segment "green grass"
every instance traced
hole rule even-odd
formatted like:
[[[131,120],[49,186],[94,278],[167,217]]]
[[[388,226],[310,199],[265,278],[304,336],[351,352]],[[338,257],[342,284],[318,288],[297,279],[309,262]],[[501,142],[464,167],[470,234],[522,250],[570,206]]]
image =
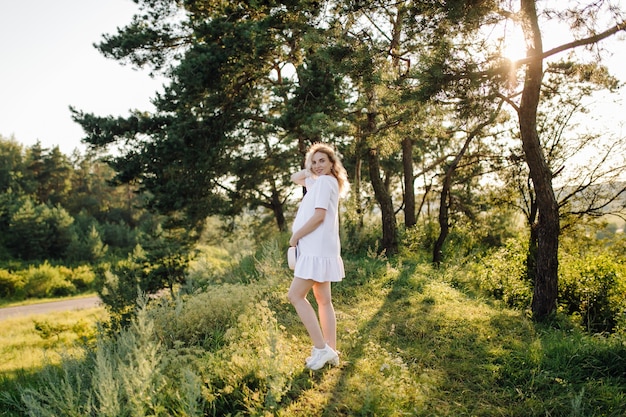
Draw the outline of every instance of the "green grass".
[[[553,323],[535,324],[521,311],[509,309],[496,301],[467,293],[450,284],[450,270],[436,270],[426,263],[369,257],[346,260],[347,278],[332,288],[338,321],[340,366],[311,372],[304,368],[304,359],[310,351],[310,341],[286,297],[290,278],[280,251],[269,246],[256,264],[258,279],[245,284],[215,284],[207,290],[144,309],[133,328],[113,338],[101,337],[97,354],[88,354],[78,363],[70,361],[59,374],[36,370],[34,362],[24,368],[32,371],[27,375],[16,373],[17,365],[3,371],[5,390],[22,393],[21,402],[14,397],[0,397],[0,415],[20,415],[26,410],[48,410],[51,415],[144,415],[219,416],[223,415],[282,416],[621,416],[626,406],[626,344],[617,337],[591,336],[561,317]],[[21,342],[37,350],[46,349],[45,341],[32,339]],[[455,267],[454,274],[463,274],[463,268]]]
[[[20,372],[28,373],[39,369],[45,364],[58,364],[61,360],[62,355],[70,354],[81,351],[74,344],[94,337],[96,322],[105,318],[104,307],[97,308],[74,311],[56,312],[11,318],[0,321],[0,356],[2,360],[0,364],[0,375],[7,377]]]

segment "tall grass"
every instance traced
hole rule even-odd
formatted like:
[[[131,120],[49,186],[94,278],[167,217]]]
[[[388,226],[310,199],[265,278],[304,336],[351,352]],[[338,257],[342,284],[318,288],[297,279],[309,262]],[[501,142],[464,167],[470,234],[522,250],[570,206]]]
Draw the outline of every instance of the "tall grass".
[[[281,244],[269,242],[245,261],[241,270],[221,259],[224,279],[195,270],[204,282],[177,296],[140,306],[131,326],[115,336],[100,335],[95,346],[84,346],[84,353],[53,367],[46,367],[32,378],[18,377],[5,385],[14,395],[0,397],[2,415],[268,416],[621,416],[626,405],[626,345],[619,332],[611,336],[591,335],[561,312],[552,323],[534,324],[522,309],[514,309],[483,294],[461,277],[476,275],[477,267],[467,264],[436,268],[409,254],[391,260],[370,250],[366,256],[345,259],[347,278],[332,287],[337,317],[341,365],[312,373],[303,366],[310,349],[309,338],[285,295],[291,279]],[[234,282],[237,274],[242,276],[241,282]]]

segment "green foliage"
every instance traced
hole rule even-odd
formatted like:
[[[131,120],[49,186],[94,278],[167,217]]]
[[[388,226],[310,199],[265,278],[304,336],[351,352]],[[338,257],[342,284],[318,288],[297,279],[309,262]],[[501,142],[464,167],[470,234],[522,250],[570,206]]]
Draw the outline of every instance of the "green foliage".
[[[65,274],[67,278],[74,286],[78,292],[83,292],[94,289],[93,287],[96,277],[96,275],[92,267],[86,265],[82,265],[71,269],[65,268]],[[64,268],[60,268],[63,270]]]
[[[0,406],[13,415],[193,416],[212,415],[298,415],[457,416],[461,415],[562,416],[580,415],[617,417],[622,414],[626,384],[623,373],[626,355],[622,336],[589,336],[562,314],[558,323],[537,325],[519,311],[464,291],[471,279],[451,281],[450,276],[478,277],[478,271],[473,264],[435,267],[414,257],[388,259],[372,251],[369,256],[345,257],[348,278],[333,286],[333,296],[338,318],[340,367],[308,372],[302,363],[310,348],[309,338],[294,310],[285,297],[291,275],[284,265],[284,250],[275,242],[266,242],[255,255],[256,280],[232,283],[217,276],[203,289],[171,298],[167,296],[148,302],[140,296],[137,310],[127,327],[114,334],[102,333],[93,349],[86,345],[82,356],[64,360],[60,367],[48,367],[39,371],[36,378],[21,378],[19,389],[8,388],[12,396],[0,396]],[[52,322],[37,321],[40,335],[53,340],[62,327]],[[215,265],[231,269],[222,252],[204,249],[204,256],[216,255]],[[504,247],[491,254],[489,259],[499,259],[498,269],[505,272]],[[523,253],[521,240],[508,242],[510,252]]]
[[[111,316],[111,326],[113,330],[117,330],[129,324],[133,316],[136,302],[141,292],[140,287],[140,283],[143,276],[143,272],[141,262],[144,258],[143,250],[138,246],[132,255],[128,259],[119,261],[113,265],[103,264],[97,273],[96,286],[99,296],[105,305]]]
[[[581,257],[563,254],[561,258],[559,294],[559,304],[569,314],[575,314],[580,320],[580,324],[590,332],[613,332],[619,318],[626,310],[626,266],[611,256],[604,254]]]
[[[83,262],[98,263],[109,257],[125,257],[144,236],[140,228],[147,224],[159,223],[159,219],[145,211],[143,197],[132,185],[116,186],[109,182],[114,172],[92,154],[82,155],[74,153],[71,158],[64,155],[56,148],[49,150],[38,144],[24,148],[12,140],[7,141],[0,137],[0,160],[7,163],[0,168],[0,260],[21,259],[35,264],[46,260],[63,261],[77,264]]]
[[[402,239],[404,252],[413,253],[431,252],[439,232],[437,223],[427,219],[426,221],[417,223],[416,225],[409,229],[404,230]]]
[[[112,315],[113,328],[125,327],[130,322],[138,296],[143,293],[150,294],[156,294],[165,289],[173,293],[178,286],[185,283],[186,277],[185,272],[189,263],[189,256],[186,252],[186,246],[178,240],[164,236],[158,236],[145,242],[150,246],[150,251],[144,250],[143,246],[137,245],[133,253],[123,260],[118,261],[113,264],[103,264],[98,272],[99,278],[96,283],[98,293]]]
[[[24,292],[26,297],[35,298],[40,298],[64,296],[71,295],[76,293],[76,288],[72,282],[65,276],[60,268],[51,265],[45,261],[42,265],[36,266],[30,266],[28,270],[24,272]]]
[[[249,303],[259,298],[260,289],[254,285],[230,284],[224,284],[217,286],[210,287],[206,291],[191,295],[181,295],[170,301],[167,297],[163,297],[157,304],[150,309],[150,316],[159,330],[160,340],[168,348],[188,346],[197,346],[209,350],[215,350],[223,344],[226,331],[234,325],[238,316]]]
[[[92,267],[85,265],[73,267],[55,266],[47,262],[37,265],[29,265],[26,269],[21,266],[10,267],[10,269],[0,269],[0,298],[16,301],[28,298],[41,298],[60,297],[93,291],[96,275]]]
[[[35,205],[31,199],[26,198],[20,207],[11,217],[9,227],[10,235],[6,243],[8,248],[13,252],[14,256],[27,260],[42,259],[60,259],[64,257],[67,249],[73,238],[71,227],[74,219],[61,206],[51,207],[44,204]]]
[[[214,375],[218,378],[213,384],[222,387],[217,393],[224,392],[226,410],[257,413],[262,410],[275,411],[290,389],[290,382],[297,369],[297,356],[289,352],[289,338],[285,327],[279,325],[275,314],[266,302],[262,301],[250,305],[244,313],[238,317],[238,325],[227,333],[226,338],[229,343],[220,354],[220,368]],[[237,398],[244,393],[241,403]]]
[[[115,252],[122,254],[126,254],[132,251],[135,245],[139,244],[138,231],[131,228],[131,226],[121,221],[116,223],[107,222],[100,225],[102,232],[98,231],[102,241],[105,244],[110,248],[114,248]]]
[[[177,385],[181,385],[181,391],[169,389],[164,373],[167,362],[163,360],[163,352],[155,337],[153,323],[147,319],[145,308],[140,308],[139,312],[129,329],[123,331],[113,339],[100,337],[95,352],[88,352],[84,360],[65,360],[60,369],[46,368],[42,373],[42,384],[39,389],[25,388],[21,394],[24,409],[31,415],[52,416],[64,415],[69,416],[95,415],[116,417],[126,415],[133,416],[180,415],[180,410],[197,410],[197,405],[202,403],[199,390],[190,389],[190,384],[199,382],[190,373],[183,370],[179,373]]]
[[[226,249],[222,247],[204,245],[200,245],[196,249],[193,260],[190,262],[187,274],[187,279],[188,283],[195,287],[198,286],[203,286],[209,283],[214,283],[218,280],[223,277],[227,269],[231,268],[233,265],[232,257]]]
[[[528,243],[526,237],[510,238],[504,246],[491,250],[484,256],[476,258],[475,262],[468,265],[471,272],[465,277],[457,276],[458,281],[464,281],[463,285],[505,302],[508,306],[524,310],[529,306],[532,299],[532,286],[528,278],[526,267],[526,259]]]
[[[17,298],[21,295],[25,284],[23,275],[16,274],[4,269],[0,269],[0,298],[6,299]]]
[[[80,230],[75,231],[75,237],[68,246],[67,252],[68,254],[67,259],[73,261],[86,261],[92,263],[96,263],[103,260],[108,251],[108,245],[104,244],[102,240],[96,224],[92,223],[88,232],[86,234],[84,231]]]

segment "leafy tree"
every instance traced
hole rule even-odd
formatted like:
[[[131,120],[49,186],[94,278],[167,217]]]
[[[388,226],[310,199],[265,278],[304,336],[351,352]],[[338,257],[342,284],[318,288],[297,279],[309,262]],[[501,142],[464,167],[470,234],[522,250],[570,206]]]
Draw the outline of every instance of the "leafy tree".
[[[595,44],[603,39],[616,33],[624,28],[624,19],[620,15],[620,8],[608,2],[599,2],[587,8],[564,7],[538,13],[536,0],[521,0],[519,12],[512,11],[513,4],[494,4],[486,2],[474,7],[472,2],[447,2],[439,7],[441,14],[433,16],[432,26],[438,37],[432,41],[434,45],[440,45],[440,54],[431,55],[430,71],[425,72],[440,81],[440,85],[448,88],[464,84],[468,80],[474,80],[485,86],[488,90],[506,98],[518,116],[518,124],[525,162],[528,166],[536,201],[537,221],[533,225],[533,233],[536,238],[536,245],[530,248],[535,280],[532,310],[536,318],[544,318],[556,309],[558,256],[559,210],[552,183],[553,175],[546,161],[546,153],[537,128],[537,110],[541,97],[544,60],[556,54],[576,47]],[[451,23],[460,21],[474,26],[474,33],[492,33],[492,28],[506,28],[502,20],[511,18],[522,27],[528,49],[526,58],[513,63],[503,57],[497,50],[471,56],[458,52],[464,50],[455,42],[449,42],[450,36],[442,36],[442,31],[449,31]],[[539,18],[553,16],[562,19],[571,18],[573,28],[584,34],[578,39],[545,52],[542,46],[541,27],[546,21]],[[592,34],[583,31],[601,23],[594,17],[599,15],[600,6],[610,12],[616,24],[605,31],[594,29]],[[517,70],[522,71],[523,82],[519,91],[511,93],[510,73],[517,75]],[[424,93],[436,94],[438,90],[423,90]],[[429,83],[430,88],[437,87],[437,82]]]
[[[104,259],[108,250],[108,246],[104,244],[97,226],[94,221],[87,231],[79,230],[74,231],[75,237],[70,243],[67,250],[67,255],[68,259],[76,261],[86,261],[91,263],[95,263]]]
[[[334,88],[332,73],[318,60],[306,61],[305,47],[315,53],[315,43],[307,40],[312,22],[321,11],[317,2],[252,3],[246,2],[181,3],[185,13],[180,25],[172,25],[168,19],[177,9],[179,2],[147,2],[141,2],[145,12],[115,36],[106,36],[99,48],[106,56],[128,60],[137,65],[152,65],[156,70],[167,69],[172,81],[155,100],[157,114],[149,115],[137,112],[128,118],[101,118],[74,110],[74,117],[84,128],[92,145],[99,146],[115,143],[128,145],[122,155],[111,160],[121,182],[136,180],[140,186],[151,193],[150,206],[164,213],[183,213],[187,222],[197,225],[210,213],[236,214],[245,206],[264,206],[272,209],[279,229],[286,229],[283,208],[287,197],[289,173],[300,163],[296,149],[302,150],[334,126],[324,127],[325,114],[337,101],[332,99]],[[179,59],[174,62],[170,59],[170,51]]]
[[[606,68],[593,64],[578,63],[570,61],[549,63],[544,73],[541,101],[537,115],[537,127],[544,144],[546,162],[551,170],[559,209],[561,232],[581,222],[611,213],[619,215],[625,206],[618,201],[625,187],[620,178],[626,168],[621,161],[610,161],[624,144],[624,138],[612,138],[603,131],[591,131],[587,124],[592,116],[583,103],[595,92],[602,89],[613,91],[618,85],[617,80],[608,74]],[[501,191],[494,201],[518,208],[524,215],[531,230],[529,246],[536,248],[537,242],[536,229],[531,227],[537,220],[538,208],[528,168],[524,161],[522,146],[509,147],[508,168],[501,173],[501,178],[517,192],[508,194]],[[534,250],[528,258],[528,273],[530,280],[534,281]],[[579,115],[583,115],[583,123],[576,122]],[[583,155],[587,156],[580,162]]]
[[[180,2],[160,0],[139,2],[141,11],[128,26],[97,46],[106,56],[167,73],[171,81],[156,99],[156,114],[135,112],[126,118],[103,118],[73,110],[75,119],[82,125],[92,146],[120,145],[121,155],[111,159],[120,183],[133,183],[151,193],[150,206],[196,226],[208,213],[238,213],[245,207],[265,206],[272,210],[279,228],[284,228],[283,207],[288,198],[287,173],[296,166],[310,141],[332,138],[347,156],[346,164],[355,176],[355,209],[360,210],[370,188],[360,182],[367,177],[381,213],[384,249],[391,254],[397,250],[397,190],[405,186],[402,200],[412,205],[412,161],[423,163],[423,175],[440,168],[450,155],[462,157],[441,177],[444,202],[451,187],[444,187],[465,159],[468,173],[484,171],[477,156],[487,134],[477,132],[476,153],[464,151],[463,144],[442,141],[447,135],[419,136],[431,128],[416,116],[424,106],[434,104],[453,111],[446,120],[474,120],[477,127],[490,122],[503,99],[515,112],[524,159],[530,175],[536,207],[533,234],[537,244],[529,249],[536,284],[532,312],[542,318],[555,309],[559,216],[559,209],[552,182],[553,176],[537,126],[537,111],[541,97],[544,60],[560,52],[595,43],[621,30],[620,8],[604,0],[582,10],[564,5],[538,12],[534,1],[522,0],[518,11],[509,3],[463,1],[445,2],[402,1],[390,4],[374,0],[342,3],[312,2]],[[540,26],[553,17],[594,24],[593,14],[600,6],[614,15],[616,26],[543,53]],[[527,57],[514,63],[502,57],[501,51],[509,22],[520,23],[530,48]],[[408,209],[405,222],[412,225],[416,218]],[[415,159],[413,143],[425,144]],[[427,184],[430,194],[438,186],[431,179]],[[436,151],[426,157],[429,145]]]
[[[16,193],[21,191],[21,187],[20,180],[23,173],[23,147],[14,138],[6,139],[0,135],[0,193],[6,193],[10,191]]]
[[[555,311],[558,291],[558,238],[560,230],[559,223],[559,209],[552,184],[553,174],[546,161],[545,153],[537,129],[537,108],[539,104],[542,85],[544,59],[553,54],[573,47],[596,43],[624,28],[624,20],[618,21],[616,26],[601,33],[559,47],[544,53],[542,43],[540,24],[535,1],[521,0],[520,16],[522,29],[528,45],[527,56],[525,60],[525,77],[520,102],[517,108],[522,146],[531,177],[536,198],[538,215],[537,221],[533,226],[536,230],[536,250],[533,257],[535,261],[534,290],[532,305],[533,314],[539,318],[543,318]],[[568,10],[577,20],[584,16],[586,10]]]
[[[12,215],[9,226],[9,237],[6,243],[7,247],[15,256],[26,260],[45,259],[61,259],[66,255],[66,251],[73,238],[71,227],[73,219],[61,206],[49,207],[44,204],[34,204],[30,198],[25,198],[19,209]]]

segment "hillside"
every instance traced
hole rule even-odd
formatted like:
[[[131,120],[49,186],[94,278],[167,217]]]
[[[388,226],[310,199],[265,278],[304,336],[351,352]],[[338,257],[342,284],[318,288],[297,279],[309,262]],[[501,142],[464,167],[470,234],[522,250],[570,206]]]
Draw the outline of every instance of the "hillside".
[[[258,258],[253,271],[244,266],[201,290],[179,298],[142,308],[131,328],[112,339],[102,337],[95,352],[78,361],[66,361],[63,374],[42,370],[38,382],[9,393],[0,402],[4,415],[142,415],[221,416],[226,415],[281,416],[621,416],[626,405],[626,347],[619,339],[588,336],[564,319],[548,324],[535,324],[519,311],[508,309],[493,300],[473,296],[452,284],[467,266],[433,269],[429,264],[406,258],[391,261],[377,256],[346,260],[347,280],[334,286],[334,302],[338,319],[340,366],[311,373],[303,366],[310,347],[304,329],[285,297],[290,279],[280,249],[269,248]],[[231,281],[235,275],[253,277],[244,283]]]

